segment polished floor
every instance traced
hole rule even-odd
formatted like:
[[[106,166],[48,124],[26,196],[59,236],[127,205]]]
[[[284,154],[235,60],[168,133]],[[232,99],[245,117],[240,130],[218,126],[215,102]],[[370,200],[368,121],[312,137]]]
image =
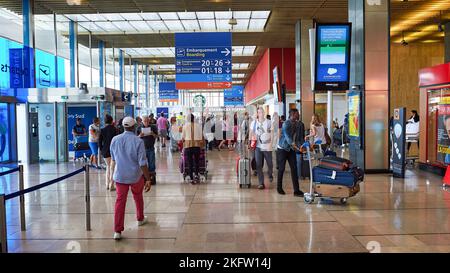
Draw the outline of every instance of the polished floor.
[[[105,191],[103,170],[91,170],[90,178],[91,182],[92,231],[85,231],[85,218],[83,173],[65,181],[26,195],[26,231],[20,231],[18,199],[7,201],[7,228],[9,252],[301,252],[450,252],[450,191],[442,188],[441,177],[415,170],[408,170],[405,179],[396,179],[387,174],[367,175],[365,182],[361,184],[361,192],[343,205],[325,200],[309,205],[305,204],[302,198],[294,197],[289,179],[289,167],[285,176],[285,197],[277,194],[274,183],[266,182],[266,190],[238,188],[235,170],[236,153],[229,151],[215,151],[208,154],[209,164],[209,175],[207,184],[194,185],[182,183],[178,168],[179,155],[159,150],[157,154],[158,184],[145,194],[145,213],[150,218],[147,225],[138,228],[134,214],[134,205],[131,195],[127,205],[125,230],[121,241],[113,241],[113,213],[115,192]],[[26,187],[53,179],[81,167],[79,163],[45,164],[25,167],[25,183]],[[17,174],[0,177],[0,192],[10,193],[18,189]],[[256,185],[256,176],[251,181]]]

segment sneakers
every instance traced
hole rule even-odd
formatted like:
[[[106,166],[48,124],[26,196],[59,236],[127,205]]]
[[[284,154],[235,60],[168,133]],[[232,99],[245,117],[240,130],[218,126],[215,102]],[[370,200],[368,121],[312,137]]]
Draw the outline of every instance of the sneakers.
[[[285,195],[285,191],[284,190],[279,188],[278,190],[277,188],[277,192],[282,195]]]
[[[138,226],[142,226],[146,224],[147,222],[148,224],[148,217],[146,216],[144,216],[144,219],[140,221],[138,221]]]
[[[265,189],[265,185],[261,184],[263,185],[259,185],[258,188],[258,189],[262,190]]]
[[[122,236],[121,238],[121,233],[117,232],[115,232],[113,237],[115,241],[116,240],[121,240]]]

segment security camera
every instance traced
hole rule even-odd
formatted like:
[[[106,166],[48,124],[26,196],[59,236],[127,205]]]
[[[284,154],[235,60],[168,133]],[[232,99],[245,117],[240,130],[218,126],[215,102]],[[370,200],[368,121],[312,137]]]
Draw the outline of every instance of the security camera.
[[[351,87],[351,91],[352,90],[356,91],[361,89],[361,86],[359,85],[352,85]]]
[[[302,101],[299,99],[298,99],[294,102],[299,103]]]
[[[85,83],[80,83],[80,85],[79,90],[80,94],[86,94],[90,93],[88,91],[87,84]]]
[[[401,43],[403,46],[407,46],[408,44],[408,43],[404,38],[401,42]]]

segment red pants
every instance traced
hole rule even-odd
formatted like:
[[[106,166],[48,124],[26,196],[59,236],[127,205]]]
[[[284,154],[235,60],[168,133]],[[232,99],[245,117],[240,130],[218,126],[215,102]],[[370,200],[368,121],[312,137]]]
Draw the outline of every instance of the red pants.
[[[138,222],[144,220],[144,207],[143,192],[145,181],[143,175],[138,182],[134,184],[121,184],[120,182],[116,182],[116,194],[117,194],[115,206],[114,224],[114,228],[115,232],[122,232],[124,229],[124,225],[125,211],[128,193],[130,186],[132,192],[136,207],[136,213]]]

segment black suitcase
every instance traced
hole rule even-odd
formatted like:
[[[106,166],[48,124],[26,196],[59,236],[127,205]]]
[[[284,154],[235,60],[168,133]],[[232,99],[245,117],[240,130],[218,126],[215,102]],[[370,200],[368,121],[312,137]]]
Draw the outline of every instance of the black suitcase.
[[[352,168],[352,163],[351,161],[347,159],[334,156],[327,156],[323,158],[322,158],[319,163],[319,167],[338,171],[346,171]]]
[[[297,166],[297,170],[298,178],[307,179],[305,178],[310,178],[310,163],[308,159],[307,154],[303,153],[298,153],[296,154]]]

